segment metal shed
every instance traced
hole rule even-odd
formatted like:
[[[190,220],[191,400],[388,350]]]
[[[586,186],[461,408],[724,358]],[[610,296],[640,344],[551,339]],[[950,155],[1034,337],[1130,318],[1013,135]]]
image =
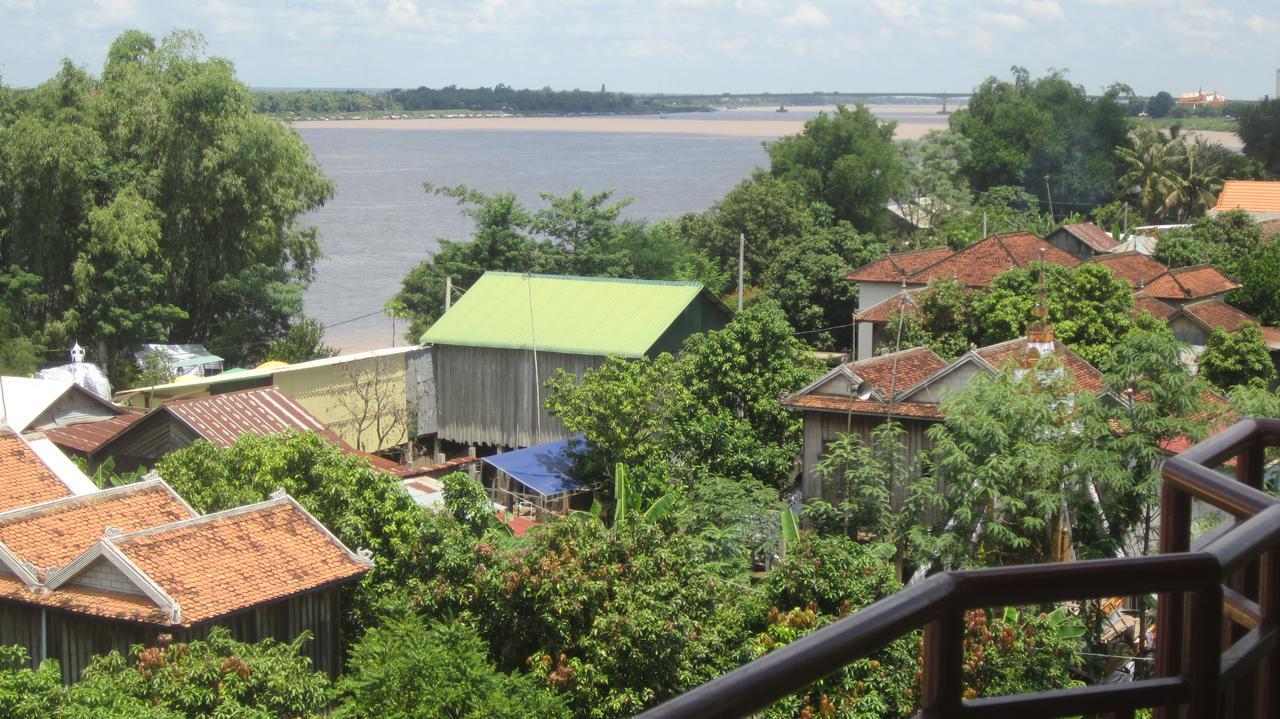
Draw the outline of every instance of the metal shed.
[[[450,441],[520,448],[568,438],[564,424],[544,411],[545,383],[559,368],[578,376],[601,365],[609,357],[637,358],[677,351],[689,335],[722,328],[731,318],[730,310],[699,283],[487,272],[420,338],[423,345],[432,345],[440,438]]]

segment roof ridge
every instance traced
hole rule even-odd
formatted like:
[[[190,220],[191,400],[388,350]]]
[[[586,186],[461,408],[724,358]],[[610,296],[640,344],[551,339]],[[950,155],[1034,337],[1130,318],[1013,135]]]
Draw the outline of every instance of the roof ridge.
[[[488,275],[501,276],[515,276],[542,279],[573,281],[610,282],[628,284],[640,284],[664,286],[699,287],[705,288],[704,284],[696,281],[660,280],[637,278],[623,278],[571,275],[513,272],[488,270],[482,276]]]
[[[0,527],[10,522],[37,516],[44,516],[52,510],[58,510],[61,506],[82,502],[86,504],[95,504],[113,499],[121,495],[127,495],[157,488],[163,488],[185,507],[195,513],[179,495],[160,476],[154,479],[144,480],[87,494],[65,497],[16,508],[0,512]]]

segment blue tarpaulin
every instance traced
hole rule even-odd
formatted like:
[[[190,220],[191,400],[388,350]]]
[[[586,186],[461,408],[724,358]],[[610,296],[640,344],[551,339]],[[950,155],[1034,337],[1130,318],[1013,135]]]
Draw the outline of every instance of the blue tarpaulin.
[[[502,471],[540,496],[550,496],[562,493],[586,490],[587,486],[574,476],[572,450],[582,448],[582,437],[570,438],[482,458],[484,462]]]

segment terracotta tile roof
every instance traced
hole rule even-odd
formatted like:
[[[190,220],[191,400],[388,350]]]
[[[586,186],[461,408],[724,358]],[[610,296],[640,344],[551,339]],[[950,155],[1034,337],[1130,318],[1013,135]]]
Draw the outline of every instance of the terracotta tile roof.
[[[1067,232],[1098,252],[1108,252],[1119,244],[1113,237],[1092,222],[1086,222],[1064,225],[1059,229]]]
[[[1102,255],[1091,258],[1087,261],[1109,267],[1116,276],[1126,279],[1135,289],[1143,287],[1158,277],[1168,272],[1168,267],[1147,255],[1135,251]]]
[[[52,442],[60,447],[77,451],[87,454],[92,452],[125,428],[142,417],[142,413],[129,412],[97,421],[83,422],[71,425],[48,428],[42,431]]]
[[[1135,318],[1144,311],[1150,313],[1153,317],[1166,320],[1179,312],[1178,308],[1143,292],[1134,295],[1134,305],[1131,313]]]
[[[131,532],[195,517],[195,513],[163,481],[151,480],[91,494],[48,502],[0,514],[0,541],[20,559],[29,561],[43,572],[53,565],[64,567],[103,537],[105,529],[109,527]]]
[[[871,384],[879,394],[887,398],[898,395],[914,387],[946,367],[948,363],[927,347],[916,347],[855,362],[844,365],[859,377]]]
[[[111,619],[166,625],[170,624],[169,615],[146,596],[101,591],[83,587],[64,587],[48,594],[36,594],[22,581],[12,574],[0,574],[0,598],[37,606],[54,608]]]
[[[806,395],[787,398],[783,403],[787,407],[820,411],[841,412],[848,412],[852,410],[853,414],[884,416],[889,414],[890,404],[872,400],[855,400],[851,402],[848,398],[829,395]],[[944,419],[938,404],[918,402],[898,402],[892,404],[893,416],[932,420]]]
[[[1238,209],[1254,212],[1280,212],[1280,181],[1226,180],[1212,211],[1218,212]]]
[[[113,545],[181,606],[181,625],[191,625],[310,590],[356,578],[371,569],[371,563],[356,558],[291,499],[283,498],[144,531],[111,540]]]
[[[0,433],[0,512],[37,503],[73,496],[71,489],[50,470],[24,441],[6,430]]]
[[[910,275],[951,255],[953,251],[948,248],[940,247],[893,254],[863,266],[848,275],[846,279],[856,281],[898,282]]]
[[[896,295],[858,313],[854,317],[855,321],[862,321],[876,323],[883,323],[892,320],[900,309],[905,307],[908,312],[916,310],[916,297],[924,288],[900,292]]]
[[[1071,375],[1076,389],[1100,392],[1105,388],[1101,372],[1085,361],[1060,342],[1055,342],[1054,356],[1056,356]],[[1020,360],[1026,350],[1027,338],[1024,337],[978,349],[974,352],[997,369],[1002,369],[1007,362]]]
[[[1198,265],[1170,270],[1165,274],[1151,281],[1145,288],[1148,294],[1157,298],[1183,300],[1204,297],[1229,291],[1241,287],[1238,283],[1232,281],[1211,265]]]
[[[913,284],[924,284],[933,279],[954,277],[967,287],[987,287],[997,275],[1014,268],[1025,268],[1031,263],[1043,259],[1048,263],[1071,267],[1080,263],[1076,257],[1046,242],[1034,234],[1019,232],[993,235],[912,274],[906,281]]]
[[[269,435],[291,430],[322,431],[327,429],[323,423],[275,385],[202,397],[169,401],[152,412],[168,412],[188,425],[202,437],[221,447],[230,447],[238,437],[246,434]]]
[[[1273,349],[1280,349],[1280,328],[1263,326],[1257,318],[1219,300],[1209,299],[1185,305],[1182,309],[1183,313],[1211,333],[1214,328],[1221,328],[1227,332],[1237,332],[1247,321],[1259,325],[1264,342]]]

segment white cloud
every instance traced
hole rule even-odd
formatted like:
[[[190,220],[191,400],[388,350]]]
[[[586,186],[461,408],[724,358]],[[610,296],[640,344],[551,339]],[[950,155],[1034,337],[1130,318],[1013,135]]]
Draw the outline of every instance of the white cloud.
[[[1061,6],[1054,0],[1027,0],[1021,4],[1025,12],[1030,16],[1043,19],[1060,19],[1064,16],[1064,12]]]
[[[795,27],[824,27],[830,24],[830,19],[820,8],[810,3],[806,2],[800,4],[792,14],[783,19],[784,24]]]
[[[921,19],[923,15],[918,4],[907,0],[875,0],[874,7],[880,15],[894,23],[901,23]]]
[[[1280,21],[1266,19],[1259,15],[1253,15],[1246,20],[1245,24],[1252,32],[1260,34],[1272,34],[1280,32]]]
[[[1029,25],[1025,18],[1015,13],[981,11],[976,14],[976,18],[979,24],[984,27],[991,26],[1003,32],[1020,32],[1026,30]]]
[[[72,14],[72,22],[81,28],[95,29],[110,25],[125,25],[135,18],[137,7],[135,0],[95,0],[82,6]]]

